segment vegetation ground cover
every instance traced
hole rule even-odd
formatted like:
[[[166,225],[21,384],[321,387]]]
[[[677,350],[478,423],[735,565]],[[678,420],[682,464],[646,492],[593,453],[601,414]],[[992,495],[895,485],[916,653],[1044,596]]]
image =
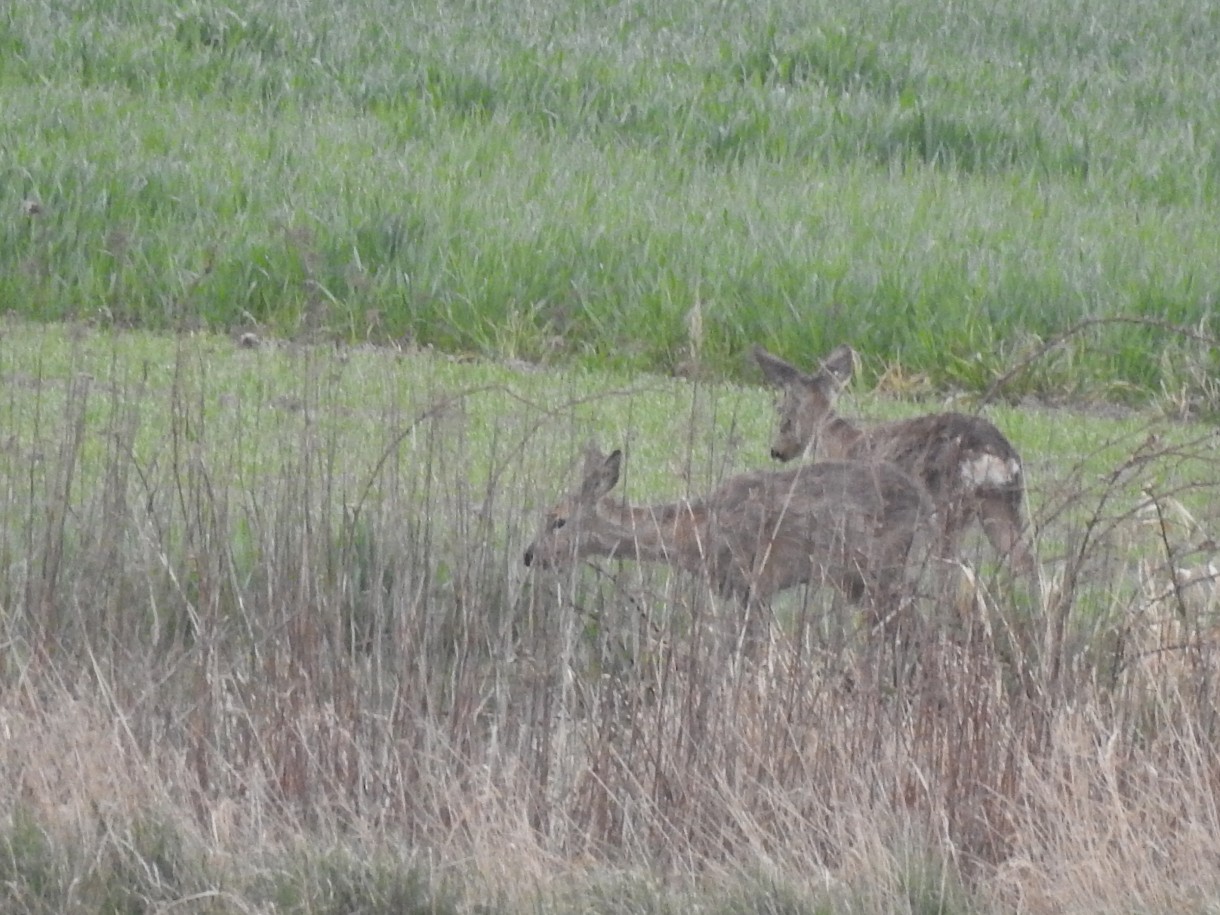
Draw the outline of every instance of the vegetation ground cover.
[[[760,386],[583,371],[556,373],[383,348],[288,345],[243,348],[224,336],[132,333],[8,322],[0,336],[2,634],[0,853],[5,907],[30,911],[120,911],[188,904],[210,911],[788,911],[1129,911],[1206,911],[1216,898],[1216,569],[1208,565],[1216,519],[1214,432],[1145,410],[1122,415],[996,408],[1026,458],[1043,579],[1036,588],[1013,581],[980,543],[957,575],[921,585],[909,639],[877,639],[833,593],[792,591],[776,604],[772,640],[759,660],[738,654],[734,610],[693,576],[621,561],[531,575],[520,558],[548,503],[566,490],[585,440],[628,448],[626,495],[641,502],[703,491],[736,470],[765,465],[771,395]],[[858,393],[852,408],[868,415],[898,415],[929,406]]]
[[[450,351],[669,372],[689,370],[692,321],[701,365],[739,376],[743,348],[756,341],[798,359],[847,340],[881,364],[899,363],[944,385],[983,389],[1016,360],[1078,320],[1126,316],[1205,333],[1193,343],[1160,327],[1099,323],[1012,381],[1008,393],[1090,390],[1134,400],[1165,389],[1210,406],[1217,257],[1217,11],[1196,3],[1029,4],[1003,13],[977,3],[693,3],[388,3],[383,0],[245,4],[94,1],[10,3],[0,15],[0,307],[35,318],[91,318],[124,326],[254,328],[284,337],[426,342]]]
[[[1219,11],[1206,4],[905,2],[417,2],[49,0],[3,6],[0,15],[0,506],[0,891],[6,911],[409,911],[1213,911],[1217,901],[1216,462],[1215,415]],[[771,405],[744,354],[755,341],[802,364],[847,341],[866,357],[854,411],[884,417],[947,405],[946,391],[976,393],[1026,457],[1041,581],[1014,582],[979,543],[952,574],[919,585],[906,639],[878,639],[831,593],[796,590],[776,602],[773,639],[760,659],[736,652],[734,612],[691,576],[618,562],[531,576],[520,561],[544,505],[564,491],[585,441],[628,450],[626,495],[644,501],[701,493],[737,470],[766,466]]]

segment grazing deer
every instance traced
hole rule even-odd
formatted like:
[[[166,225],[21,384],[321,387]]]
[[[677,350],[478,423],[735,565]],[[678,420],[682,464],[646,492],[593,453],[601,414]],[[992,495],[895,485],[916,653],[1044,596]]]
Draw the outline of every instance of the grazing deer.
[[[706,498],[635,507],[608,497],[618,480],[623,456],[618,449],[607,457],[590,446],[579,486],[546,515],[540,534],[524,553],[525,565],[544,567],[570,563],[587,555],[663,563],[707,576],[719,594],[739,600],[750,612],[778,591],[804,583],[832,583],[854,602],[868,602],[876,618],[884,617],[887,605],[898,598],[906,562],[920,524],[934,510],[917,483],[894,465],[833,462],[803,465],[783,471],[750,472],[730,478]]]
[[[960,535],[977,517],[992,545],[1020,574],[1035,574],[1035,559],[1022,537],[1024,484],[1021,459],[1013,446],[993,424],[982,417],[953,412],[938,413],[861,427],[835,413],[835,399],[854,373],[855,353],[848,345],[840,345],[826,357],[819,370],[809,375],[756,345],[754,355],[768,381],[782,390],[779,427],[770,451],[773,458],[786,462],[803,455],[819,460],[887,461],[897,465],[923,484],[940,516],[940,557],[955,558],[960,551]]]

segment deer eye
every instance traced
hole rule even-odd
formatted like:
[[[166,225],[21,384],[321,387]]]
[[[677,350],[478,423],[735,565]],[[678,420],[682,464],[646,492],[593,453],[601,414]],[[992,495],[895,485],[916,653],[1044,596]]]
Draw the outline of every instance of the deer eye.
[[[556,531],[562,528],[566,523],[566,518],[559,517],[552,520],[550,527],[550,531]]]

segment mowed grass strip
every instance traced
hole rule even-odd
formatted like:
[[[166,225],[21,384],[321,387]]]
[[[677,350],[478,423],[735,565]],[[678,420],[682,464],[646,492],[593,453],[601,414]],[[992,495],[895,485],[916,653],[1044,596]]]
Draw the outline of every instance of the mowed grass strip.
[[[1218,284],[1215,12],[1182,1],[1152,10],[1127,1],[1094,8],[1039,3],[1000,13],[975,3],[754,4],[576,5],[326,3],[171,6],[135,1],[12,5],[0,18],[3,147],[0,156],[0,307],[39,319],[81,316],[146,327],[256,327],[280,336],[429,342],[444,349],[539,360],[572,359],[664,372],[687,369],[692,344],[715,371],[741,374],[741,350],[757,339],[796,359],[843,341],[946,383],[982,389],[1012,362],[1077,319],[1123,314],[1207,329]],[[1181,341],[1168,331],[1105,326],[1069,346],[1075,383],[1111,395],[1146,396],[1167,381],[1197,397],[1215,358],[1209,347],[1184,347],[1191,371],[1156,356]],[[1023,389],[1056,391],[1060,374],[1031,372]]]

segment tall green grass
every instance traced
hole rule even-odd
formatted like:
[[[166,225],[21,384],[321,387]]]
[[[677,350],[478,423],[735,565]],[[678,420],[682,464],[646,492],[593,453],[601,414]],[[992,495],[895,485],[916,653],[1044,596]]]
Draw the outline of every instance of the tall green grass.
[[[1065,343],[1072,385],[1109,396],[1144,398],[1166,385],[1207,406],[1215,398],[1201,381],[1216,371],[1210,333],[1217,283],[1217,13],[1196,3],[1026,4],[1005,12],[977,2],[827,3],[458,3],[181,3],[11,3],[0,16],[0,308],[35,318],[81,318],[149,328],[255,328],[284,337],[431,343],[445,350],[685,373],[691,366],[690,312],[699,310],[699,364],[736,376],[744,346],[758,340],[794,358],[812,358],[841,341],[944,383],[978,389],[1082,318],[1137,316],[1204,332],[1207,343],[1187,346],[1171,329],[1101,324]],[[1064,373],[1031,371],[1014,380],[1013,392],[1059,393]],[[1166,344],[1184,358],[1162,360]]]

